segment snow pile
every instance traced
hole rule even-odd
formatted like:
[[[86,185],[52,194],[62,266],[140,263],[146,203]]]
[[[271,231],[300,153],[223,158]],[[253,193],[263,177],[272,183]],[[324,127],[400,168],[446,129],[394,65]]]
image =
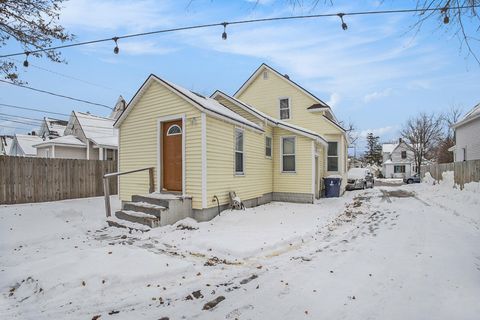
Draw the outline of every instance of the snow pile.
[[[366,177],[366,173],[368,169],[364,168],[353,168],[349,170],[347,174],[349,180],[350,179],[363,179]]]
[[[426,172],[426,173],[423,179],[423,182],[429,185],[434,185],[436,184],[436,180],[431,176],[430,172]]]

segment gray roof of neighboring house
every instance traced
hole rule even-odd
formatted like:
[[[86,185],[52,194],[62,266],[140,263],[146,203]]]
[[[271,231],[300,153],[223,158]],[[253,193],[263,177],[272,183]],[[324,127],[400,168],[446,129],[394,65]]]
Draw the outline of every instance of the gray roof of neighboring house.
[[[473,120],[480,118],[480,103],[479,103],[471,109],[461,120],[451,126],[454,128],[456,128],[465,124]]]

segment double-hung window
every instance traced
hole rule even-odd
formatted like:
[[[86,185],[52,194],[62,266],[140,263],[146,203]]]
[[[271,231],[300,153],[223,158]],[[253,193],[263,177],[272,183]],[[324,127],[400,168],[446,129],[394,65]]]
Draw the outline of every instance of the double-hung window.
[[[290,99],[288,98],[280,98],[279,101],[280,115],[280,119],[282,120],[286,120],[290,119]]]
[[[327,162],[327,171],[338,171],[338,142],[328,142]]]
[[[265,139],[265,156],[269,158],[273,157],[272,156],[272,138],[268,136],[266,136]]]
[[[394,173],[404,173],[406,172],[406,168],[405,165],[395,165],[394,168]]]
[[[281,139],[282,151],[282,172],[295,172],[296,168],[295,151],[295,137],[282,137]]]
[[[401,157],[402,159],[406,159],[407,157],[407,152],[405,151],[401,151]]]
[[[244,173],[244,151],[243,153],[244,148],[243,143],[244,145],[244,131],[241,129],[235,129],[235,174],[238,175],[243,175]]]

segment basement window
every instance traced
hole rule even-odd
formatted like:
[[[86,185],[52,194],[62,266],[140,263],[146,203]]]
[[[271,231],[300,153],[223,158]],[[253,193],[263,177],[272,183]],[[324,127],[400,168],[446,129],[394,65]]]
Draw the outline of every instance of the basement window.
[[[244,150],[243,146],[244,142],[244,131],[241,129],[235,129],[235,174],[238,175],[243,175],[244,173],[244,154],[243,150]]]

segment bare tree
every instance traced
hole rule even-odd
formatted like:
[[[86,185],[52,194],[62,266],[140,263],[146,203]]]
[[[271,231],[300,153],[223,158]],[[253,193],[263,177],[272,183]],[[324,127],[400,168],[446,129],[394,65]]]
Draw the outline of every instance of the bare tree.
[[[442,140],[439,142],[437,147],[436,156],[438,163],[448,163],[453,162],[453,153],[449,149],[455,145],[455,134],[452,125],[459,121],[462,114],[462,109],[457,106],[453,106],[442,115],[444,123],[444,131]]]
[[[59,14],[63,0],[0,0],[0,48],[4,46],[8,43],[10,45],[14,43],[22,47],[28,57],[30,51],[49,48],[56,39],[62,42],[72,40],[73,36],[65,31],[64,27],[58,24]],[[15,82],[19,82],[17,70],[17,60],[0,60],[0,74],[5,78]],[[45,56],[50,60],[54,62],[64,62],[58,51],[50,50],[45,52],[31,53],[32,56],[39,57]]]
[[[417,173],[419,172],[422,164],[425,159],[429,160],[435,158],[435,150],[438,142],[442,140],[443,134],[443,118],[441,115],[421,113],[420,114],[409,119],[401,130],[400,133],[403,138],[411,147],[414,154]]]

